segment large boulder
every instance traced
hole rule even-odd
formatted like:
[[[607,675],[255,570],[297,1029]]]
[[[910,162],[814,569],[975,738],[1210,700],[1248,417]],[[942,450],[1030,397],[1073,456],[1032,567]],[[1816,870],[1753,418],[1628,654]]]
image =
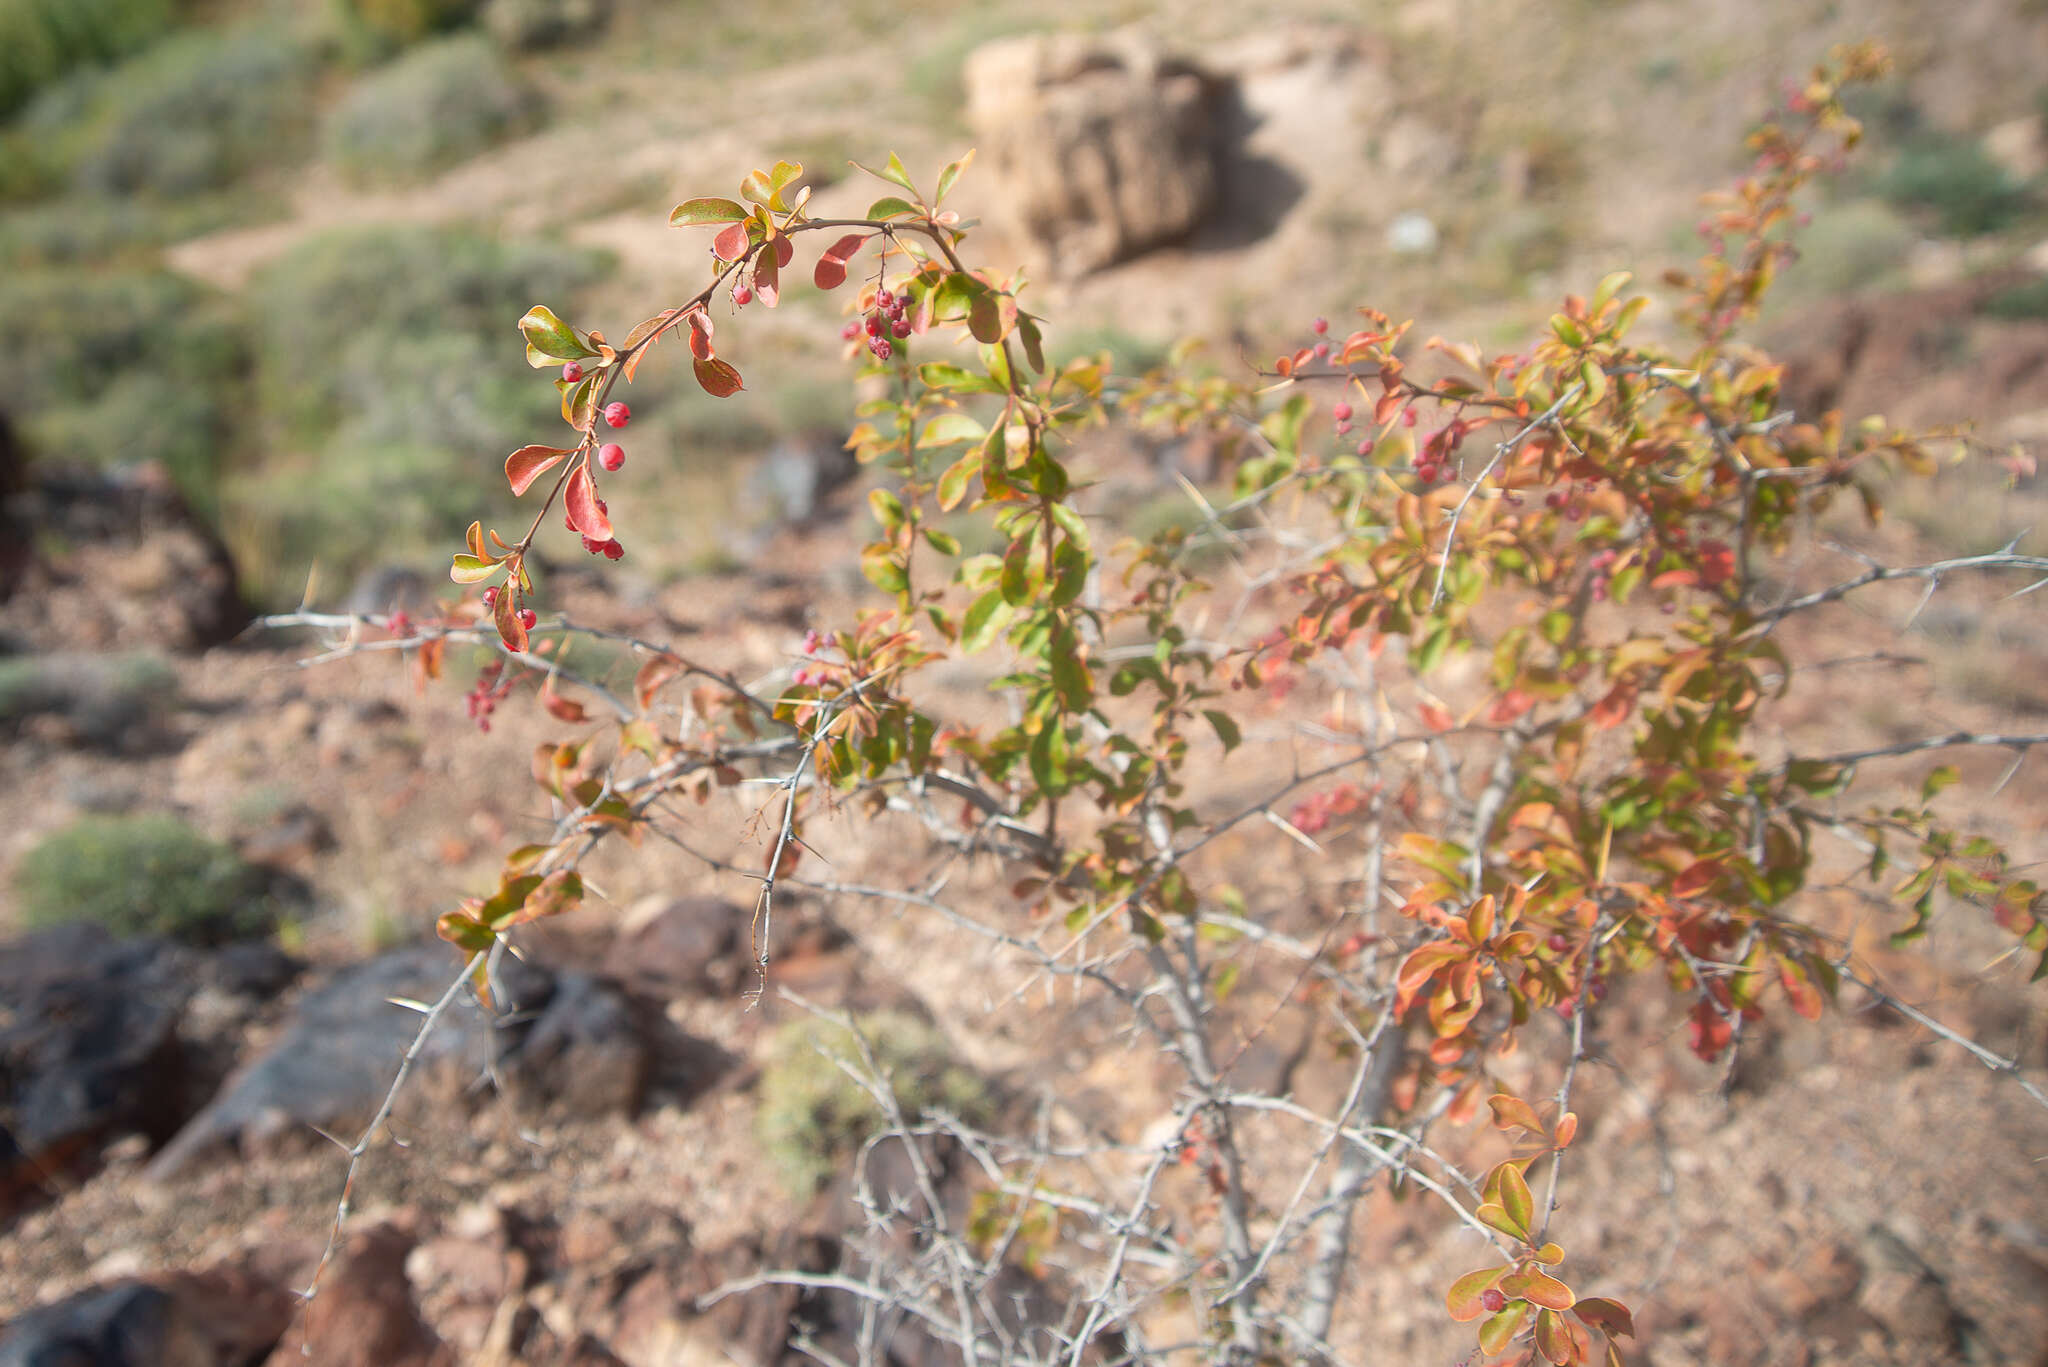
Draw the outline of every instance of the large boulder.
[[[235,1271],[179,1274],[154,1280],[128,1279],[83,1291],[22,1316],[0,1336],[0,1367],[242,1367],[275,1344],[291,1318],[296,1301],[289,1292]]]
[[[1068,276],[1094,270],[1188,235],[1215,203],[1218,188],[1219,84],[1192,64],[1169,56],[1140,34],[1127,31],[1101,37],[1062,33],[998,39],[971,52],[962,71],[970,120],[1000,196],[1002,212],[1049,269]]]

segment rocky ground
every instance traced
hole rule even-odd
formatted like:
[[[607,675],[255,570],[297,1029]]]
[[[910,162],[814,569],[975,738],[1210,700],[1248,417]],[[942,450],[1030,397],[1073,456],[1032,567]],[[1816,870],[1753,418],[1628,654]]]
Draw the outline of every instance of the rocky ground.
[[[297,1305],[333,1226],[352,1140],[411,1033],[405,1002],[434,998],[456,965],[421,929],[494,878],[503,853],[546,825],[546,805],[523,780],[532,746],[561,728],[517,699],[482,733],[462,713],[472,659],[425,687],[390,654],[303,663],[321,644],[304,635],[247,634],[231,558],[157,477],[22,469],[0,448],[0,658],[35,661],[29,700],[0,723],[0,1116],[0,1367],[43,1362],[67,1334],[126,1364],[657,1364],[794,1361],[793,1327],[843,1348],[857,1327],[831,1296],[767,1291],[698,1309],[703,1294],[761,1265],[830,1268],[857,1213],[843,1185],[798,1200],[770,1169],[755,1128],[768,1041],[800,1008],[893,1008],[935,1023],[1017,1117],[1041,1104],[1075,1135],[1135,1145],[1170,1107],[1175,1080],[1084,1003],[1013,992],[1021,967],[923,918],[848,899],[785,904],[764,996],[751,1000],[751,882],[667,849],[599,857],[603,904],[538,932],[502,987],[503,1024],[458,1009],[355,1177],[349,1222],[310,1310]],[[2048,1364],[2048,1113],[1945,1043],[1853,994],[1821,1026],[1775,1020],[1728,1073],[1697,1062],[1661,994],[1640,984],[1616,991],[1578,1105],[1585,1122],[1559,1226],[1591,1281],[1638,1306],[1643,1360],[1660,1364]],[[1415,4],[1389,33],[1275,23],[1252,35],[1218,7],[1194,7],[1181,38],[1208,71],[1228,71],[1241,125],[1215,173],[1241,190],[1239,215],[1162,225],[1134,212],[1085,232],[1036,232],[1028,151],[1009,148],[1017,198],[987,201],[999,250],[1039,262],[1060,316],[1227,337],[1317,310],[1385,268],[1399,304],[1431,309],[1427,331],[1498,328],[1502,307],[1548,313],[1551,282],[1669,256],[1659,237],[1719,172],[1647,151],[1677,136],[1730,148],[1753,106],[1651,80],[1634,96],[1590,90],[1570,123],[1604,150],[1574,162],[1540,139],[1506,139],[1497,109],[1574,62],[1690,44],[1739,56],[1769,14],[1630,6],[1590,30],[1525,20],[1548,63],[1498,61],[1499,101],[1470,99],[1456,62],[1479,51],[1500,7]],[[1994,439],[2048,440],[2048,322],[1989,318],[1983,302],[2039,266],[1955,249],[1916,255],[1913,291],[1794,307],[1780,324],[1799,401],[1926,424],[1974,415]],[[1952,583],[1894,640],[1916,594],[1880,595],[1794,640],[1799,657],[1827,660],[1777,712],[1787,746],[1880,744],[1944,729],[2039,729],[2048,705],[2048,594],[2001,604],[2001,588]],[[727,174],[781,150],[756,123],[649,120],[591,181],[586,130],[558,130],[499,150],[420,190],[362,197],[309,177],[282,223],[199,238],[172,251],[178,269],[231,286],[256,263],[338,218],[436,219],[584,206],[576,235],[622,255],[621,295],[663,291],[684,274],[659,218],[591,207],[635,174]],[[24,853],[81,814],[171,807],[269,873],[282,923],[273,941],[207,949],[63,930],[22,937],[6,888]],[[864,519],[857,480],[746,544],[748,569],[665,584],[559,566],[549,598],[579,620],[665,641],[744,679],[785,666],[807,626],[849,618],[864,590],[855,564]],[[1475,1255],[1425,1204],[1376,1194],[1363,1210],[1343,1347],[1352,1361],[1463,1362],[1470,1338],[1441,1316],[1440,1291]],[[1812,914],[1856,941],[1899,995],[2039,1069],[2048,1013],[1990,930],[1948,917],[1922,952],[1894,953],[1851,890],[1817,891]],[[1859,545],[1898,561],[2020,535],[2048,508],[2040,489],[1954,471]],[[1248,971],[1236,1001],[1246,1079],[1314,1100],[1341,1086],[1348,1065],[1283,979]],[[1906,47],[1927,100],[1965,103],[2032,61],[2042,33],[1981,2]],[[1290,930],[1315,934],[1342,902],[1340,863],[1233,839],[1207,857]],[[757,74],[750,96],[766,107],[807,102],[776,136],[801,141],[836,129],[868,50],[815,56]],[[2048,810],[2048,769],[1966,757],[1957,813],[1989,835],[2037,842]],[[1507,306],[1473,275],[1505,213],[1526,225],[1558,210],[1544,184],[1563,165],[1604,216],[1561,219],[1569,249],[1510,271]],[[812,830],[838,877],[887,884],[921,872],[910,847],[843,820]],[[1839,5],[1795,34],[1803,44],[1912,22],[1913,5]],[[759,853],[744,789],[699,809],[707,841]],[[1455,272],[1401,268],[1400,213],[1423,213]],[[1131,507],[1171,490],[1111,445],[1100,456]],[[376,611],[422,586],[400,568],[357,585],[355,608]],[[979,676],[939,673],[929,685],[963,712],[986,703]],[[1220,790],[1286,771],[1284,745],[1216,776]],[[1006,119],[1000,62],[975,79],[985,133]],[[1171,117],[1124,127],[1124,152],[1183,135]],[[959,892],[1003,905],[1002,869],[963,872]],[[1290,1172],[1304,1141],[1275,1130],[1260,1164]],[[625,72],[617,99],[653,99],[665,76]],[[1205,1195],[1191,1173],[1167,1204],[1198,1220]],[[1469,211],[1412,189],[1435,180],[1477,195]],[[1198,189],[1163,172],[1144,214]],[[1445,1136],[1452,1156],[1487,1154],[1484,1135]],[[818,320],[766,324],[764,350]],[[906,1341],[904,1363],[946,1360],[931,1343]],[[965,1172],[947,1174],[945,1200],[969,1199]],[[623,682],[626,657],[584,666]]]

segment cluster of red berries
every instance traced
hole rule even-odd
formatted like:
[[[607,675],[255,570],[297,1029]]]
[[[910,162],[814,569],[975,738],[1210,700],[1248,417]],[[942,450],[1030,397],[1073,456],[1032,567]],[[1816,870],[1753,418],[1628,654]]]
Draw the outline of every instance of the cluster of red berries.
[[[1419,481],[1426,486],[1432,486],[1437,483],[1447,481],[1453,478],[1453,472],[1446,463],[1433,457],[1433,446],[1425,445],[1423,451],[1417,455],[1413,463],[1413,471]]]
[[[537,612],[529,607],[517,611],[514,615],[516,619],[525,630],[532,631],[537,625],[538,619]],[[499,587],[494,586],[485,589],[481,602],[488,613],[494,611],[499,596],[502,591]]]
[[[829,677],[827,669],[821,666],[816,668],[801,665],[792,672],[792,683],[798,686],[824,685]],[[814,656],[824,643],[824,639],[817,630],[811,629],[806,632],[801,648],[805,656]]]
[[[890,337],[900,340],[909,337],[913,329],[907,313],[911,298],[908,293],[894,293],[885,286],[876,291],[873,309],[862,319],[849,320],[841,330],[842,340],[853,341],[865,334],[869,351],[879,360],[888,361],[895,351]]]
[[[465,697],[468,715],[484,733],[490,731],[490,718],[498,702],[508,695],[513,685],[513,679],[503,678],[503,661],[492,661],[481,669],[475,682]],[[489,590],[486,600],[496,590]]]
[[[393,612],[387,617],[386,628],[394,637],[407,638],[415,634],[416,629],[408,613],[402,609]]]
[[[1586,503],[1575,495],[1579,492],[1577,485],[1568,489],[1552,491],[1545,495],[1544,503],[1547,508],[1561,512],[1568,521],[1575,522],[1582,521],[1587,516],[1588,510]]]
[[[1594,554],[1588,562],[1592,572],[1590,593],[1594,601],[1603,602],[1609,599],[1613,565],[1618,558],[1618,551],[1608,547]]]

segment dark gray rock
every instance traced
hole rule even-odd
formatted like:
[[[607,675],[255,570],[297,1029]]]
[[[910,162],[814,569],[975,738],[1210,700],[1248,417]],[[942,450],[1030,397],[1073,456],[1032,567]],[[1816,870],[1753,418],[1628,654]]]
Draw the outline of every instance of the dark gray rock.
[[[292,1293],[238,1268],[200,1273],[184,1273],[147,1280],[125,1280],[84,1291],[20,1317],[0,1338],[0,1367],[245,1367],[270,1350],[290,1322],[296,1302]]]

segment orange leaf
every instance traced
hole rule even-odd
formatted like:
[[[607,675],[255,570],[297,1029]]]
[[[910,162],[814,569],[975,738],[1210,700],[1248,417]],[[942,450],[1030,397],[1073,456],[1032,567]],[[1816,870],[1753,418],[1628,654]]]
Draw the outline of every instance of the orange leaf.
[[[696,377],[701,387],[714,397],[728,397],[744,387],[739,372],[727,362],[717,359],[698,358],[693,362]]]
[[[690,348],[694,357],[698,359],[711,359],[714,353],[711,341],[714,331],[714,324],[707,315],[700,311],[690,314]]]
[[[647,660],[637,672],[634,683],[634,691],[638,706],[643,710],[649,707],[655,694],[667,683],[684,671],[685,663],[674,655],[662,654]]]
[[[1454,718],[1447,708],[1432,702],[1423,702],[1418,709],[1419,715],[1425,726],[1432,732],[1441,733],[1451,730],[1456,724]]]
[[[1569,1147],[1575,1137],[1578,1126],[1578,1119],[1575,1113],[1568,1112],[1559,1120],[1554,1137],[1555,1148],[1562,1149]]]
[[[539,695],[539,701],[546,711],[560,721],[571,724],[581,723],[589,718],[587,712],[579,702],[562,697],[554,691],[552,675],[544,683]]]
[[[1494,1114],[1493,1125],[1503,1131],[1519,1127],[1540,1134],[1543,1128],[1535,1110],[1526,1100],[1505,1094],[1497,1094],[1489,1098],[1488,1103]]]

